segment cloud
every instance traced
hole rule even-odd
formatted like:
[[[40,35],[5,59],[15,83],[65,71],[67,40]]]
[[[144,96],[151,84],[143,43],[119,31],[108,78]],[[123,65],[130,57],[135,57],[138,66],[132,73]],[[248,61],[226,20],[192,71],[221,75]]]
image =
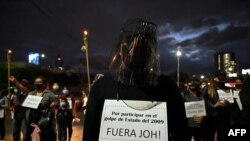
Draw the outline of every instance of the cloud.
[[[204,33],[201,35],[197,37],[185,40],[179,43],[178,44],[178,45],[183,47],[187,46],[191,46],[195,45],[198,46],[205,45],[212,41],[215,36],[217,36],[217,35],[219,32],[217,28],[213,28],[208,31],[209,32]]]
[[[205,17],[207,18],[198,19],[193,21],[193,23],[191,23],[192,28],[196,28],[207,27],[216,26],[218,23],[218,19],[215,17]]]
[[[243,40],[250,37],[249,35],[250,31],[250,27],[246,26],[237,27],[237,26],[232,25],[228,27],[223,31],[218,33],[217,36],[215,36],[213,40],[208,44],[206,45],[209,46],[216,46],[221,45],[227,43],[233,42],[234,41]]]
[[[249,35],[250,31],[250,27],[244,26],[236,27],[238,26],[231,25],[227,27],[226,26],[225,30],[220,31],[219,28],[211,28],[210,30],[203,34],[197,37],[185,40],[179,43],[178,44],[178,45],[183,46],[189,46],[194,45],[199,46],[210,47],[214,47],[240,40],[242,40],[246,39],[250,37]]]

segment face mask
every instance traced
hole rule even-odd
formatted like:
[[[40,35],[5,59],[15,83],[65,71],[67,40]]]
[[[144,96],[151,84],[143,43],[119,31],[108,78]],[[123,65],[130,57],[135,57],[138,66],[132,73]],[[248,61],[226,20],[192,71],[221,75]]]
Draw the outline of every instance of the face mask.
[[[68,95],[69,93],[70,92],[66,89],[65,89],[63,90],[62,91],[63,95]]]
[[[189,89],[193,91],[195,91],[197,89],[198,85],[194,82],[190,83],[189,84]]]
[[[43,88],[43,84],[35,84],[36,91],[37,90],[42,90]]]
[[[14,93],[17,93],[18,91],[18,89],[14,89]]]
[[[65,102],[61,102],[60,105],[62,108],[66,108],[67,103]]]
[[[190,86],[190,90],[195,91],[196,89],[196,87]]]

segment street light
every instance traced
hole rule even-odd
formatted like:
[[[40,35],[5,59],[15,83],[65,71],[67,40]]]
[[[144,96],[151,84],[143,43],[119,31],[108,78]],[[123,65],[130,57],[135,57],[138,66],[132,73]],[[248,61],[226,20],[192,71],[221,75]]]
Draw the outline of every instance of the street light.
[[[87,30],[83,30],[83,38],[84,44],[81,49],[84,53],[85,51],[86,57],[86,65],[87,71],[88,85],[88,92],[90,93],[91,86],[90,81],[90,76],[89,67],[88,52],[88,40],[87,36],[88,34]]]
[[[204,75],[201,75],[200,78],[201,79],[203,80],[205,77]]]
[[[10,76],[11,72],[10,74],[11,62],[11,58],[12,50],[9,49],[7,52],[7,65],[8,75],[8,79],[7,77],[8,81],[8,94],[10,94],[10,79],[9,81]]]
[[[180,57],[182,54],[180,50],[177,50],[176,54],[177,58],[177,85],[179,88],[179,77],[180,69],[180,65],[179,61]]]
[[[45,58],[46,57],[44,53],[42,53],[41,56],[41,58]]]

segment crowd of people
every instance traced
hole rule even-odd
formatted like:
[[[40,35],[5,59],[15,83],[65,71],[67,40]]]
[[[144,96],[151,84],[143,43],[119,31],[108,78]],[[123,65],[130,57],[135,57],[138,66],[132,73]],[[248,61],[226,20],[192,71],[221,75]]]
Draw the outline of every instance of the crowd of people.
[[[234,82],[230,81],[232,85],[226,85],[225,80],[220,80],[218,76],[214,76],[208,81],[204,81],[192,80],[186,83],[185,88],[182,92],[183,100],[185,102],[200,101],[204,101],[205,105],[206,114],[205,116],[197,115],[188,119],[188,137],[189,141],[193,137],[195,141],[212,141],[215,139],[218,141],[224,141],[228,135],[229,129],[233,127],[246,127],[250,126],[249,100],[250,96],[248,92],[250,89],[249,84],[250,80],[250,76],[242,77],[238,77],[234,79]],[[228,94],[227,98],[220,94],[224,92]]]
[[[192,80],[187,82],[184,89],[178,88],[175,82],[170,77],[160,73],[159,62],[159,56],[157,53],[156,25],[154,23],[140,19],[128,19],[121,29],[118,41],[113,49],[108,67],[110,74],[96,81],[91,90],[89,95],[84,125],[83,141],[112,140],[148,140],[151,138],[158,137],[158,133],[153,130],[145,129],[150,124],[152,129],[155,129],[160,132],[166,133],[166,127],[159,126],[159,124],[155,124],[145,123],[145,119],[138,119],[124,122],[120,115],[117,122],[111,117],[117,115],[124,109],[117,107],[122,107],[124,103],[127,107],[126,111],[142,113],[148,110],[156,116],[160,113],[152,112],[157,109],[157,105],[166,103],[166,112],[165,117],[156,122],[163,123],[167,122],[168,126],[168,130],[164,139],[171,141],[191,141],[191,139],[197,141],[226,141],[228,134],[228,128],[232,126],[249,126],[250,120],[250,95],[249,76],[244,79],[238,77],[235,81],[235,87],[226,87],[225,83],[216,76],[212,77],[209,81],[204,81]],[[202,115],[198,112],[190,117],[186,115],[187,109],[185,105],[190,102],[202,102],[204,105],[193,105],[194,108],[204,107]],[[146,131],[148,136],[140,136],[135,133]],[[112,112],[108,111],[114,111],[115,105],[119,110]]]
[[[14,141],[19,141],[22,133],[23,137],[23,141],[31,141],[33,132],[35,128],[30,124],[36,124],[42,132],[40,132],[40,140],[49,140],[53,141],[57,139],[60,141],[70,140],[72,135],[72,120],[76,114],[75,99],[73,95],[71,95],[67,87],[60,88],[59,83],[53,83],[50,88],[44,77],[39,76],[34,81],[34,88],[31,87],[29,82],[25,79],[23,79],[19,82],[13,75],[9,79],[14,86],[11,90],[11,95],[6,95],[1,88],[0,93],[0,108],[2,112],[5,109],[10,108],[13,121],[12,123],[13,129],[12,133]],[[204,101],[206,109],[206,115],[204,116],[198,114],[192,117],[187,118],[186,122],[187,128],[187,140],[202,141],[214,141],[212,140],[223,141],[228,135],[228,127],[241,125],[246,126],[250,125],[249,99],[250,99],[249,93],[250,89],[250,76],[236,78],[231,86],[228,88],[224,81],[219,80],[218,76],[214,76],[208,81],[195,79],[187,82],[184,85],[184,89],[179,89],[179,92],[182,97],[183,102]],[[43,97],[37,109],[23,107],[22,104],[27,96],[28,95],[33,95]],[[93,130],[96,124],[88,122],[88,118],[95,119],[97,117],[88,117],[92,114],[87,114],[87,122],[85,126],[85,134],[87,139],[88,132],[92,132],[97,139],[98,137]],[[4,140],[5,134],[5,119],[6,113],[3,112],[0,116],[0,132],[1,140]],[[220,98],[220,90],[225,91],[230,91],[233,97],[233,101]],[[83,97],[83,101],[88,96],[84,92]],[[84,113],[86,112],[85,109],[87,102],[84,102]],[[105,83],[106,85],[110,85],[112,81],[108,79],[109,83]],[[100,85],[98,81],[99,77],[94,82]],[[97,104],[96,102],[90,102],[90,105]],[[107,88],[115,88],[113,87],[104,87]],[[87,129],[89,125],[91,129]],[[123,98],[127,96],[122,95]],[[95,111],[96,110],[91,110],[91,112]],[[93,109],[95,106],[91,106]],[[180,123],[184,124],[186,123],[180,122]]]
[[[25,141],[45,141],[43,140],[52,141],[58,140],[61,141],[70,141],[73,133],[72,126],[72,122],[75,121],[79,122],[79,119],[75,117],[77,116],[75,97],[70,93],[69,88],[60,86],[57,82],[53,83],[50,87],[45,77],[41,76],[36,77],[33,85],[23,78],[20,82],[12,75],[9,79],[13,87],[8,91],[3,91],[1,88],[0,101],[0,127],[0,136],[2,141],[5,137],[5,119],[7,115],[10,115],[12,119],[12,133],[13,141],[20,141],[22,134],[22,140]],[[32,107],[27,106],[27,100],[29,96],[41,97],[40,101],[37,101],[37,107]],[[87,93],[84,93],[85,98]]]

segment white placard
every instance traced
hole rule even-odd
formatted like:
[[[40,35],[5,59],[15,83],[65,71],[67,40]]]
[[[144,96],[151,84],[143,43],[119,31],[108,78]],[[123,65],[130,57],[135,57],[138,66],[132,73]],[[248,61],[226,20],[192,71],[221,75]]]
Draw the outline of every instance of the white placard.
[[[37,109],[43,97],[32,95],[28,95],[22,104],[23,107],[34,108],[32,109]]]
[[[67,101],[69,105],[68,109],[72,109],[72,98],[67,98]],[[60,106],[61,104],[61,98],[60,100]]]
[[[0,109],[0,118],[4,118],[4,109]]]
[[[242,104],[239,98],[237,99],[236,100],[236,101],[238,105],[240,110],[242,110]]]
[[[120,100],[119,101],[115,100],[105,100],[102,116],[100,132],[99,137],[99,141],[109,141],[113,140],[126,141],[168,141],[168,132],[167,109],[167,102],[162,102],[157,104],[149,109],[145,110],[137,110],[127,105],[124,101]],[[139,105],[143,105],[146,101],[136,101]]]
[[[241,91],[235,90],[233,92],[233,97],[235,98],[239,98],[239,92]]]
[[[72,99],[71,98],[67,98],[68,103],[69,105],[69,109],[72,109]]]
[[[14,111],[11,111],[11,119],[14,119]]]
[[[195,101],[189,102],[185,102],[185,106],[186,116],[187,118],[194,117],[196,115],[202,116],[206,116],[205,102],[203,100],[201,101]]]
[[[242,104],[239,97],[239,92],[241,91],[236,90],[234,91],[233,92],[233,96],[236,100],[237,105],[238,105],[240,110],[242,110]]]
[[[230,90],[217,90],[218,96],[219,94],[219,99],[224,99],[228,101],[230,103],[234,103],[233,94],[232,96],[232,91]]]

